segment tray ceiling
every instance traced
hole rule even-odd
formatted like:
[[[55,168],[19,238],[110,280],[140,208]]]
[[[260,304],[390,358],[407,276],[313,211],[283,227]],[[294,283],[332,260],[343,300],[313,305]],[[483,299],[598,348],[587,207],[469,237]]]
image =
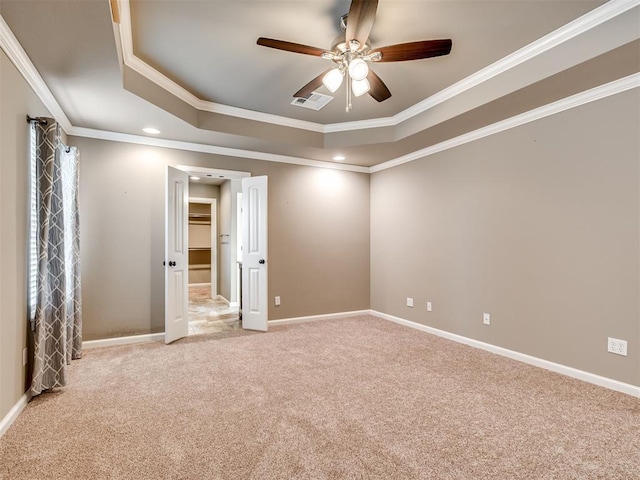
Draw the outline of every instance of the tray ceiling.
[[[40,0],[28,1],[0,0],[0,13],[59,104],[77,134],[99,136],[96,131],[139,136],[143,126],[157,126],[164,140],[208,146],[265,159],[285,158],[330,162],[336,153],[344,153],[348,164],[367,167],[396,158],[447,138],[445,124],[454,135],[481,126],[480,116],[495,122],[520,111],[557,100],[559,87],[568,95],[595,85],[582,77],[617,59],[608,74],[598,76],[596,83],[604,83],[638,70],[632,59],[638,53],[637,38],[638,2],[594,27],[589,28],[502,71],[489,71],[554,32],[568,29],[567,25],[603,5],[603,1],[423,1],[381,0],[370,40],[374,46],[437,38],[453,39],[451,55],[423,60],[372,65],[394,95],[380,105],[368,96],[356,98],[351,113],[344,112],[344,89],[337,91],[333,100],[319,112],[291,106],[292,94],[331,64],[320,58],[269,49],[256,45],[256,38],[263,36],[327,48],[340,32],[338,18],[349,10],[349,1],[161,1],[119,0],[115,4],[122,21],[113,24],[108,1]],[[323,86],[317,91],[329,94]]]

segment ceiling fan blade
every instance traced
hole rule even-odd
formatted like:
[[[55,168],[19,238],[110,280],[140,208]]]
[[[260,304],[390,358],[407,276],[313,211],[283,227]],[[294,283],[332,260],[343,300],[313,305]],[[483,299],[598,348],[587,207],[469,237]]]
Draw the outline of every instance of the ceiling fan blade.
[[[303,87],[297,92],[292,97],[306,97],[321,86],[323,84],[322,80],[325,75],[332,69],[329,69],[319,75],[312,80]]]
[[[367,77],[370,87],[369,93],[376,101],[381,102],[391,97],[391,93],[388,88],[378,75],[370,69]]]
[[[442,39],[440,40],[432,40],[404,43],[374,49],[370,54],[377,52],[381,52],[382,56],[379,62],[391,62],[415,60],[445,55],[450,53],[452,45],[452,39]]]
[[[365,46],[374,23],[378,4],[378,0],[352,0],[351,6],[348,14],[345,37],[347,44],[354,39],[360,43],[361,49]]]
[[[285,41],[261,37],[257,39],[257,44],[263,46],[280,50],[315,56],[321,56],[325,51],[324,49],[286,41]]]

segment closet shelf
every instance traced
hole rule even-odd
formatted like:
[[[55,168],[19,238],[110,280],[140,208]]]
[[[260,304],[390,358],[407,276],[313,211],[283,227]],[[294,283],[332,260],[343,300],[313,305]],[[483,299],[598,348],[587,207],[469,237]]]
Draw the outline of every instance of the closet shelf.
[[[211,214],[205,213],[196,213],[192,212],[188,214],[189,224],[194,225],[211,225]]]
[[[189,250],[211,250],[211,247],[209,246],[189,246]]]
[[[189,270],[207,270],[211,268],[211,265],[209,264],[190,264],[189,266]]]

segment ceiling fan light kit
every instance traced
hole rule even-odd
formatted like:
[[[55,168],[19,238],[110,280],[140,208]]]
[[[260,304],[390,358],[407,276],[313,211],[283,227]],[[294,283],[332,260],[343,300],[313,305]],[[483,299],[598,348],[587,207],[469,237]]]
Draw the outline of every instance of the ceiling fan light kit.
[[[365,80],[369,72],[369,68],[366,62],[361,58],[357,58],[349,62],[348,69],[349,74],[352,79],[356,81],[360,81]]]
[[[343,73],[340,68],[333,68],[322,78],[322,82],[327,89],[332,93],[336,92],[341,85],[343,81]]]
[[[327,89],[332,93],[336,92],[342,84],[346,71],[349,77],[353,94],[358,97],[366,93],[370,90],[370,85],[366,78],[369,73],[369,67],[363,59],[357,58],[349,63],[348,56],[345,56],[342,65],[331,70],[322,77],[322,82]],[[347,105],[347,111],[351,110]]]
[[[340,18],[340,23],[345,32],[344,42],[340,36],[333,44],[330,50],[279,40],[260,37],[256,43],[265,47],[320,57],[334,62],[337,66],[319,75],[292,96],[297,97],[306,97],[323,84],[332,93],[337,91],[346,76],[346,113],[351,110],[351,93],[357,97],[369,93],[376,101],[381,102],[391,97],[391,93],[382,80],[369,67],[368,62],[394,62],[423,59],[450,54],[452,41],[448,39],[411,42],[372,49],[368,41],[376,15],[378,0],[352,0],[349,12]]]
[[[352,79],[352,88],[353,94],[357,97],[362,96],[370,90],[370,85],[366,78],[360,80],[356,80]]]

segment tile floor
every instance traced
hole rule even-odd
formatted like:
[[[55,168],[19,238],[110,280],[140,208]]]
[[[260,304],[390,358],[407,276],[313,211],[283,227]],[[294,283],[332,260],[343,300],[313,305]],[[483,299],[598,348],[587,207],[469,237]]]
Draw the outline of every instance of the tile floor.
[[[205,287],[189,286],[189,335],[197,334],[225,332],[240,329],[241,325],[239,318],[238,307],[231,307],[223,300],[219,297],[215,299],[210,298],[210,287]]]

